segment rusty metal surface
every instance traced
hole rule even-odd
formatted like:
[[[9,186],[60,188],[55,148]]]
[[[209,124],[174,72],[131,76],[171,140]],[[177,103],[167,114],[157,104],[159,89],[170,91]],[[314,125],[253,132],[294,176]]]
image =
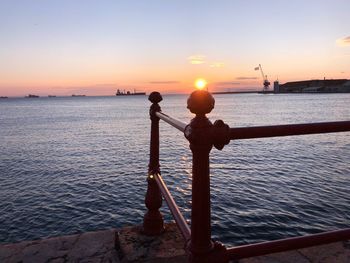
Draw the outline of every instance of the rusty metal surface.
[[[274,126],[262,126],[250,127],[234,128],[230,128],[230,140],[243,139],[247,139],[269,137],[300,135],[326,133],[341,132],[350,131],[350,121],[341,121],[339,122],[310,123],[304,124],[278,125]]]
[[[350,228],[348,229],[340,230],[311,235],[298,237],[290,238],[267,242],[245,245],[237,247],[228,248],[226,253],[230,259],[239,259],[258,256],[279,252],[298,249],[303,248],[325,244],[331,243],[339,241],[346,240],[350,239]]]
[[[192,164],[192,199],[191,222],[191,240],[187,248],[190,253],[190,262],[195,263],[218,262],[227,262],[226,257],[226,250],[225,246],[218,242],[213,242],[211,238],[211,212],[210,189],[210,168],[209,155],[211,150],[214,145],[213,134],[213,125],[206,116],[214,107],[215,101],[209,92],[203,90],[199,90],[192,93],[187,102],[187,108],[196,115],[185,129],[184,134],[190,143],[190,148],[192,152],[193,159]],[[218,148],[222,148],[226,141],[219,140],[217,143]],[[226,129],[227,127],[218,123],[215,129]]]
[[[153,174],[154,178],[169,208],[182,235],[186,241],[190,239],[191,237],[191,232],[189,227],[187,223],[179,209],[172,196],[162,178],[160,174]]]
[[[150,176],[155,173],[160,173],[159,156],[159,119],[156,115],[156,112],[160,111],[161,109],[158,103],[162,100],[161,95],[157,92],[152,92],[149,97],[149,99],[152,103],[150,110],[151,127],[150,144],[150,156],[148,172],[147,185],[147,191],[145,197],[145,204],[147,208],[147,212],[144,216],[143,225],[143,232],[147,235],[158,235],[163,232],[164,228],[164,222],[162,214],[159,210],[162,205],[162,198],[160,190],[157,184]]]
[[[161,119],[184,133],[189,142],[193,157],[192,166],[192,196],[191,231],[179,210],[157,169],[150,169],[149,179],[156,183],[167,203],[185,240],[190,240],[187,245],[190,262],[228,262],[228,258],[233,259],[238,259],[297,249],[350,239],[350,229],[341,230],[313,235],[235,247],[228,249],[218,242],[213,242],[211,238],[211,215],[210,192],[210,170],[209,155],[213,146],[220,150],[231,140],[284,136],[339,132],[350,131],[350,121],[267,126],[231,128],[221,120],[215,121],[214,126],[206,116],[214,108],[215,100],[208,91],[194,91],[187,102],[188,109],[196,115],[188,125],[161,112],[158,102],[162,99],[159,95],[153,97],[159,98],[154,101],[150,111],[153,124]],[[153,144],[154,149],[153,154],[159,155],[159,141],[157,145]],[[158,126],[152,126],[153,132],[157,133]],[[149,166],[159,168],[159,163]],[[159,140],[159,133],[155,139]],[[159,157],[154,159],[159,162]]]

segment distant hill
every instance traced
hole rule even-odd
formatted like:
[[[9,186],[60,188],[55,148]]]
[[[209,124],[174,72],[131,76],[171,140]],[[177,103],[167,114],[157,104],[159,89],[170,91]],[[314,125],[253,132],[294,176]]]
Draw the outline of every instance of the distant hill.
[[[323,80],[308,80],[289,82],[279,85],[277,93],[346,93],[350,92],[350,80],[346,79],[325,79]],[[278,87],[274,87],[275,91]]]

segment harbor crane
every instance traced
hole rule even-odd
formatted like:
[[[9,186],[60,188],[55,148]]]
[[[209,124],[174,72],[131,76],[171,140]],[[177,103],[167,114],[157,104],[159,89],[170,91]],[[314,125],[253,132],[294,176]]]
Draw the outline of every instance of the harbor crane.
[[[263,79],[263,92],[267,92],[269,89],[270,82],[268,81],[267,76],[266,74],[265,76],[261,65],[260,63],[258,68],[257,66],[255,69],[255,70],[259,70],[259,68]]]

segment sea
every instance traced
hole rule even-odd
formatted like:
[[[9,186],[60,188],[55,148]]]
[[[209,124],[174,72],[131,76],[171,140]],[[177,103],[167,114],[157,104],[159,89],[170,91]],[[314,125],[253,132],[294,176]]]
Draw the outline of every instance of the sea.
[[[0,100],[0,243],[6,243],[142,224],[146,210],[144,202],[149,156],[150,122],[147,96],[117,96],[111,97],[88,97],[12,98]],[[350,132],[256,139],[231,141],[222,151],[213,148],[210,157],[211,183],[212,237],[228,245],[238,245],[316,233],[350,227]],[[350,94],[215,94],[215,108],[208,116],[212,122],[220,118],[231,127],[241,127],[350,120]],[[161,121],[160,126],[160,160],[162,176],[185,218],[190,222],[191,200],[191,177],[192,157],[188,142],[180,131]],[[188,95],[164,95],[160,104],[163,112],[186,123],[194,117],[186,107]],[[164,201],[161,210],[167,223],[174,221]]]

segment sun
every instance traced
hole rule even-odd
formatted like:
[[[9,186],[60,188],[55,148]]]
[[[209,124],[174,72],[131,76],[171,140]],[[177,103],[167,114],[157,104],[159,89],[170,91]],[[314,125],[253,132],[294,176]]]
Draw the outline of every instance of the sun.
[[[205,79],[199,78],[200,79],[196,79],[195,83],[195,87],[200,90],[204,89],[207,85],[207,81]]]

